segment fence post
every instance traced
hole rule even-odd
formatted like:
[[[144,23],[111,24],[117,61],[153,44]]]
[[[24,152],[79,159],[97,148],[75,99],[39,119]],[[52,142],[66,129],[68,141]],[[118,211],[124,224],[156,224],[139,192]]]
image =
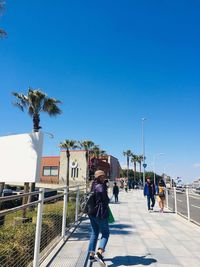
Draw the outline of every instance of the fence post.
[[[177,198],[176,191],[176,187],[174,187],[174,197],[175,211],[176,215],[177,213]]]
[[[168,188],[166,188],[166,206],[168,210],[169,206],[168,203],[169,205],[168,199],[168,195],[169,191],[168,193]]]
[[[64,192],[63,207],[63,216],[62,220],[63,218],[62,223],[62,236],[64,242],[65,240],[65,233],[66,225],[67,213],[68,197],[68,187],[66,187],[64,188]]]
[[[189,188],[187,185],[186,189],[186,193],[187,203],[187,209],[188,217],[188,221],[190,221],[190,208],[189,195]]]
[[[40,188],[39,193],[39,199],[40,203],[38,203],[37,218],[36,228],[35,239],[34,256],[33,263],[33,267],[37,267],[39,266],[39,262],[40,244],[41,239],[42,221],[43,206],[44,200],[44,189],[42,188]]]
[[[78,220],[79,205],[79,186],[77,186],[76,202],[76,206],[75,217],[75,222],[79,221]]]

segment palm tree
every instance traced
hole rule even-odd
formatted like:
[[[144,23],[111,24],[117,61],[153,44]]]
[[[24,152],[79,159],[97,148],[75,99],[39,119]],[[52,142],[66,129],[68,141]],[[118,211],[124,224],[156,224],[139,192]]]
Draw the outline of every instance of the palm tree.
[[[14,104],[16,106],[22,111],[26,109],[28,110],[28,114],[32,117],[33,123],[33,131],[36,132],[40,132],[38,131],[42,128],[40,125],[40,112],[44,112],[51,116],[55,116],[62,113],[58,106],[58,105],[62,102],[53,98],[49,98],[45,93],[37,89],[28,88],[28,93],[29,94],[25,95],[21,93],[13,92],[13,96],[15,96],[17,100]],[[31,191],[35,191],[35,183],[31,183]]]
[[[69,189],[69,169],[70,155],[70,151],[68,150],[73,149],[74,149],[78,147],[77,142],[74,140],[70,140],[66,139],[65,141],[60,143],[59,147],[66,150],[67,162],[67,168],[66,183],[66,184]]]
[[[41,91],[36,89],[34,91],[31,87],[30,89],[29,87],[27,96],[21,93],[13,92],[12,94],[16,97],[18,101],[13,104],[18,107],[21,111],[24,111],[24,109],[27,109],[30,116],[32,117],[33,121],[33,131],[36,132],[40,132],[38,131],[42,128],[40,125],[40,113],[42,112],[49,113],[47,114],[51,116],[55,116],[62,113],[58,106],[58,105],[62,102],[53,98],[49,98],[45,93]]]
[[[86,189],[87,191],[89,176],[89,168],[88,168],[90,157],[91,152],[94,146],[94,142],[89,140],[85,140],[80,142],[79,143],[79,147],[85,150],[86,152],[85,157],[86,155]]]
[[[127,178],[129,178],[129,168],[130,158],[132,154],[131,150],[126,150],[128,151],[124,151],[123,153],[124,157],[125,155],[127,159]]]
[[[0,16],[2,14],[4,7],[5,1],[0,0]],[[0,38],[6,37],[7,35],[7,34],[4,30],[0,28]]]
[[[138,156],[134,154],[132,154],[131,157],[131,162],[135,163],[134,164],[134,180],[136,183],[136,165],[138,161]]]
[[[105,150],[101,150],[99,146],[98,145],[94,145],[90,153],[90,156],[94,158],[95,160],[95,170],[99,169],[98,168],[98,166],[99,158],[106,155],[106,151]]]
[[[138,159],[137,162],[139,163],[140,173],[140,183],[142,183],[141,173],[142,173],[141,169],[142,167],[143,155],[138,155]]]

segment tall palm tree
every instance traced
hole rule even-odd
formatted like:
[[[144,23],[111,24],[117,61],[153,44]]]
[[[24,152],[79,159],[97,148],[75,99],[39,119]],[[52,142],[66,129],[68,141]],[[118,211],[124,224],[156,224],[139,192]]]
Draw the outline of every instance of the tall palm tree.
[[[79,147],[85,150],[86,152],[85,157],[86,155],[86,191],[88,187],[89,175],[89,168],[88,168],[90,157],[91,152],[94,146],[94,142],[90,140],[86,140],[79,142]]]
[[[142,169],[141,171],[142,167],[143,155],[138,155],[138,159],[137,162],[139,163],[140,173],[140,183],[142,183],[142,176],[141,178]]]
[[[0,17],[2,13],[4,8],[5,1],[0,0]],[[4,30],[0,28],[0,38],[6,37],[7,35],[7,34]]]
[[[136,165],[138,161],[138,156],[134,154],[132,154],[131,157],[131,162],[135,163],[134,164],[134,180],[136,183]]]
[[[131,150],[126,150],[128,151],[124,151],[123,154],[125,157],[126,155],[127,163],[127,177],[129,180],[129,168],[130,158],[132,154]]]
[[[67,168],[66,183],[67,187],[69,187],[69,169],[70,155],[70,151],[68,150],[72,149],[76,149],[78,146],[76,141],[74,140],[70,140],[66,139],[65,141],[60,143],[59,147],[66,150],[67,162]]]
[[[62,102],[53,98],[49,98],[46,93],[43,92],[37,89],[28,88],[28,93],[29,94],[25,95],[21,93],[14,92],[12,93],[14,97],[16,97],[17,101],[13,104],[17,107],[23,112],[26,108],[28,112],[28,113],[31,117],[33,121],[33,131],[36,132],[40,132],[38,131],[42,128],[40,125],[40,112],[44,112],[51,116],[55,116],[62,113],[58,105]],[[35,191],[35,183],[31,183],[31,191]]]
[[[28,89],[28,93],[29,94],[25,95],[21,93],[13,92],[12,94],[17,98],[17,102],[13,104],[18,107],[23,112],[26,108],[27,109],[29,114],[32,118],[33,122],[33,131],[36,132],[40,132],[38,131],[42,128],[40,125],[40,113],[43,112],[47,113],[50,116],[55,116],[62,113],[58,105],[62,102],[53,98],[49,98],[45,93],[39,90],[30,88]]]

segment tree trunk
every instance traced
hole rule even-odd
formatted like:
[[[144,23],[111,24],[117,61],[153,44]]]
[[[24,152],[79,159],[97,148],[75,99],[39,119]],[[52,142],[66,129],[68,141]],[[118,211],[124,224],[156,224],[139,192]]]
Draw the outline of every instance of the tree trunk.
[[[37,114],[33,114],[33,131],[35,132],[39,132],[40,127],[41,128],[39,124],[40,122],[40,115],[36,113]],[[35,190],[35,183],[36,182],[30,184],[30,192],[34,192]],[[29,198],[29,202],[33,202],[34,200],[34,196],[32,196]],[[30,207],[30,210],[34,210],[34,208],[32,207]],[[25,184],[24,185],[25,187]]]
[[[88,162],[89,164],[88,160],[89,158],[88,151],[86,151],[86,194],[88,192],[89,186],[89,179],[88,175],[89,177],[88,172],[89,168],[88,167]]]
[[[69,165],[70,161],[70,153],[68,149],[66,153],[67,155],[67,170],[66,183],[67,187],[69,187],[69,169],[70,165],[69,167],[70,163]]]
[[[134,182],[136,182],[136,162],[134,160]]]
[[[39,114],[35,113],[37,114],[33,114],[33,128],[34,132],[39,132],[39,128],[40,130],[41,128],[39,124],[40,124],[40,118]]]
[[[127,179],[129,179],[129,157],[127,157]]]
[[[5,184],[5,182],[1,182],[0,185],[0,198],[2,196]]]

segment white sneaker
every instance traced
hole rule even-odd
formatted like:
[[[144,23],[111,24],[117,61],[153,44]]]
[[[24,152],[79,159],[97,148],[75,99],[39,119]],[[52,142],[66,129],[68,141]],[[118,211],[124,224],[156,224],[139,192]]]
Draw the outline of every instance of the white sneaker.
[[[102,267],[106,267],[107,266],[104,261],[103,257],[98,251],[94,256],[94,257],[100,265]]]

